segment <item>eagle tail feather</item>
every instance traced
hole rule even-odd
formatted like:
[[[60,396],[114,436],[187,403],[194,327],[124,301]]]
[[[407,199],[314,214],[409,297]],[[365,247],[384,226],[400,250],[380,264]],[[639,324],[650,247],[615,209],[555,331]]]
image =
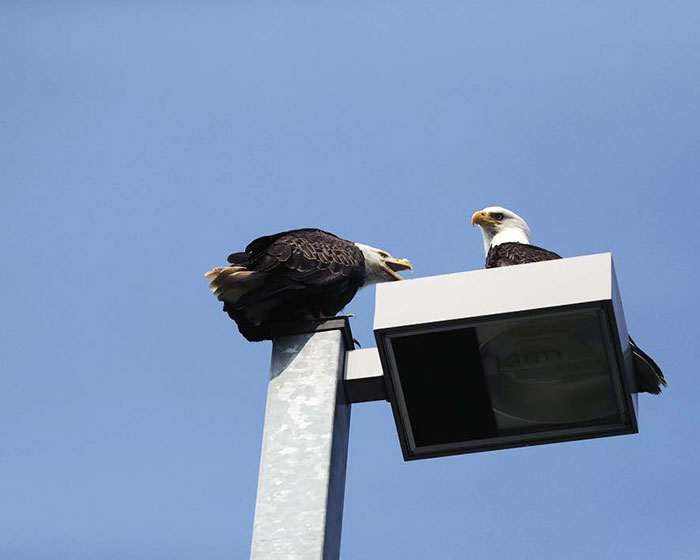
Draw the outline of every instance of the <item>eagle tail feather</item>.
[[[661,370],[657,363],[651,357],[638,347],[633,339],[629,337],[630,346],[632,351],[634,367],[639,392],[645,392],[657,395],[661,393],[661,387],[667,387],[667,383]]]
[[[229,266],[227,267],[217,267],[205,273],[205,277],[210,280],[209,288],[219,300],[226,303],[230,303],[235,305],[239,298],[261,285],[265,277],[264,273],[248,270],[244,267],[240,266]]]

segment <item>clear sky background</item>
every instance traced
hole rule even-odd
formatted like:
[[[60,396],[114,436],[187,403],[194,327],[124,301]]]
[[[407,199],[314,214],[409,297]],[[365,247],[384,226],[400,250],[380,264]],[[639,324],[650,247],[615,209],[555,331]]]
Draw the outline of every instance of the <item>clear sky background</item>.
[[[696,2],[138,2],[3,2],[0,6],[0,255],[0,558],[10,560],[211,560],[247,558],[250,542],[271,344],[246,344],[207,289],[203,273],[256,236],[305,225],[320,227],[413,260],[417,277],[483,267],[481,235],[467,223],[472,211],[495,203],[524,215],[533,230],[533,242],[568,256],[613,251],[631,334],[663,367],[670,385],[661,397],[641,396],[639,435],[404,463],[388,403],[368,403],[353,407],[342,550],[343,559],[691,559],[700,555],[700,418],[697,403],[700,143],[700,8]],[[355,336],[372,347],[373,288],[349,304]]]

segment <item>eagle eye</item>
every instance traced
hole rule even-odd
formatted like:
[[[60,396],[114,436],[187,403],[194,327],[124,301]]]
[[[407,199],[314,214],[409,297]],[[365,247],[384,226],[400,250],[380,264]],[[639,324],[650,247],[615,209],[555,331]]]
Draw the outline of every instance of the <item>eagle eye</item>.
[[[504,219],[504,214],[499,212],[495,212],[497,213],[491,213],[491,217],[496,220],[500,220],[499,221]]]

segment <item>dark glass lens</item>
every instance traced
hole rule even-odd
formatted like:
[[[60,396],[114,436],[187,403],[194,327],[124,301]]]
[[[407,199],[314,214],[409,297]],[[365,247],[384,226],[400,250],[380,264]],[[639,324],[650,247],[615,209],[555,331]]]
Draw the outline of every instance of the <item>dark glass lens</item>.
[[[391,342],[413,438],[417,447],[456,443],[466,441],[622,423],[598,310],[581,310],[573,312],[489,322],[477,326],[395,337]]]

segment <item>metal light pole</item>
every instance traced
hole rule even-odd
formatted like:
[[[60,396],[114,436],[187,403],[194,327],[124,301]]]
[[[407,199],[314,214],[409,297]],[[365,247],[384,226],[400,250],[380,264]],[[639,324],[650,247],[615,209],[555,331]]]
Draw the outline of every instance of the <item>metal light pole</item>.
[[[350,417],[350,406],[343,387],[346,352],[354,347],[348,321],[345,317],[321,322],[291,325],[285,330],[279,330],[273,340],[272,358],[264,427],[251,555],[253,560],[335,560],[339,558]]]

